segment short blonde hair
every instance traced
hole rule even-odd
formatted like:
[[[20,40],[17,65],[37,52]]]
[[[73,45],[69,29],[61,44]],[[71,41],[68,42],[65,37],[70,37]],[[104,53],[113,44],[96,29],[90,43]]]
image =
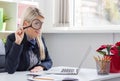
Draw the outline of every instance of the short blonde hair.
[[[33,22],[31,21],[33,20],[38,16],[42,17],[40,18],[44,18],[44,17],[38,8],[29,6],[29,7],[26,8],[21,18],[22,18],[20,24],[21,25],[23,26],[24,25],[24,21],[27,21],[29,23]],[[41,37],[42,33],[41,33],[39,37],[36,38],[38,45],[40,53],[40,57],[42,61],[43,60],[45,59],[45,54],[44,45]]]

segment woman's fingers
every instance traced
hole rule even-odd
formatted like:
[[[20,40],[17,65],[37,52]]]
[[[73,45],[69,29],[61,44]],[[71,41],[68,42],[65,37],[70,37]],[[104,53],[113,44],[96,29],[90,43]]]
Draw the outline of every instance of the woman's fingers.
[[[17,30],[17,34],[20,35],[24,33],[24,31],[22,27]]]
[[[39,66],[34,67],[32,70],[29,71],[34,72],[43,71],[43,67]]]
[[[15,33],[16,41],[14,41],[18,44],[21,44],[22,41],[24,36],[24,31],[22,27],[20,27]]]

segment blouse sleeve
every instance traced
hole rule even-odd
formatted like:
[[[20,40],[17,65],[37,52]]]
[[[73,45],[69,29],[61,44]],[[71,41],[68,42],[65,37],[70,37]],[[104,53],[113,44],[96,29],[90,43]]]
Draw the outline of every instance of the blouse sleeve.
[[[15,39],[13,34],[11,35],[9,35],[6,42],[5,47],[6,55],[5,59],[6,57],[6,65],[5,63],[6,67],[5,67],[7,72],[11,74],[15,72],[18,66],[20,60],[20,56],[22,51],[23,46],[21,45],[16,44],[14,41]]]

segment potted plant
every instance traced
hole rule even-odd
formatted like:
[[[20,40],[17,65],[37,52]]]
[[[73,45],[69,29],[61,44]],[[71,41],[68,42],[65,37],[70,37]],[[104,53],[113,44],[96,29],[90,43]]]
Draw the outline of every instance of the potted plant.
[[[110,72],[113,73],[120,73],[120,41],[118,42],[116,42],[116,43],[112,45],[107,45],[109,44],[105,45],[102,45],[96,50],[98,53],[103,55],[103,58],[100,60],[104,60],[107,56],[107,58],[110,58]],[[94,58],[98,60],[100,58],[96,58],[96,57]],[[106,60],[105,59],[105,61],[106,61]]]
[[[6,16],[8,15],[3,14],[3,26],[2,30],[4,31],[6,28],[6,22],[11,19],[9,18],[11,17]]]
[[[111,54],[111,49],[113,45],[105,44],[106,45],[102,45],[96,50],[99,54],[103,55],[101,56],[96,57],[94,56],[96,62],[97,70],[98,74],[102,75],[109,74],[110,67],[111,57],[110,58]]]

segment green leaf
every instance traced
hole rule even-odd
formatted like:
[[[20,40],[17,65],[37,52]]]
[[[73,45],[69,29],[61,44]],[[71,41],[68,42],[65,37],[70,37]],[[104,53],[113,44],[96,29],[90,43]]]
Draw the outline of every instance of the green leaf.
[[[7,22],[5,21],[12,19],[6,15],[3,15],[3,22]]]
[[[2,40],[5,45],[6,42],[6,38],[3,38]]]
[[[97,52],[103,55],[106,55],[106,52],[104,51],[99,51]]]

